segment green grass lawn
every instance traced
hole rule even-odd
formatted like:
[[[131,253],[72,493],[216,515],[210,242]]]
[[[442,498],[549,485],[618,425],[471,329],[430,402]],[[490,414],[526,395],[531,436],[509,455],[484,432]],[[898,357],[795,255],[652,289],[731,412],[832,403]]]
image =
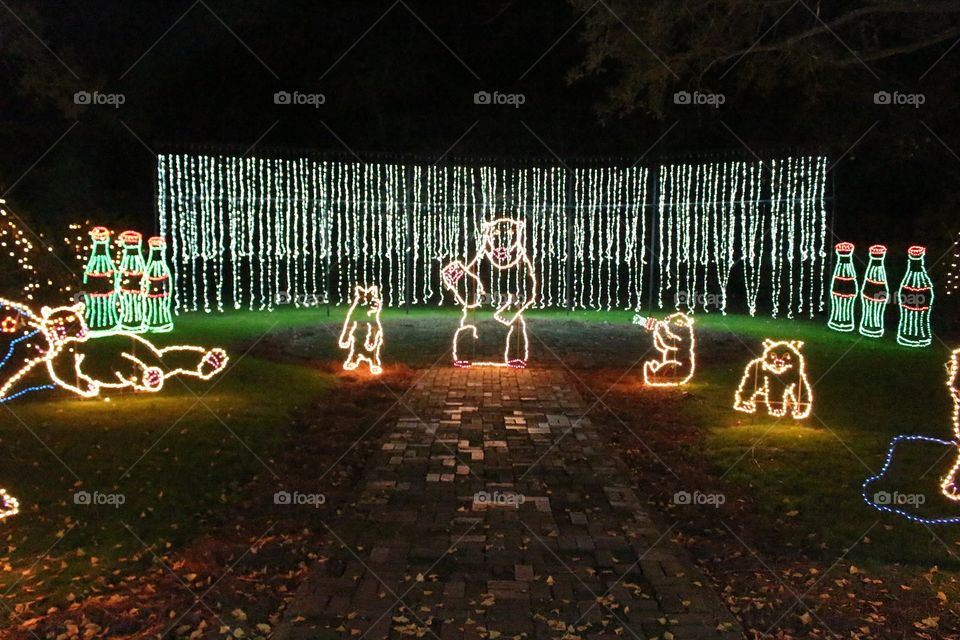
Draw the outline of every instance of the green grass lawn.
[[[696,317],[698,334],[698,369],[694,382],[682,393],[661,395],[679,419],[699,426],[704,439],[693,455],[705,456],[715,478],[737,485],[771,526],[760,538],[768,542],[771,551],[797,550],[831,559],[850,548],[850,557],[866,563],[903,563],[960,567],[955,552],[960,544],[960,525],[930,527],[876,511],[861,501],[861,482],[879,470],[892,437],[908,432],[950,440],[952,405],[945,386],[945,368],[950,351],[939,341],[926,350],[897,346],[892,313],[885,338],[873,339],[830,331],[822,319],[794,319],[698,313]],[[528,311],[533,366],[559,356],[573,369],[607,367],[626,370],[642,358],[650,345],[649,335],[630,324],[632,311]],[[802,340],[814,393],[814,415],[802,421],[745,414],[732,410],[734,392],[747,362],[761,352],[763,338]],[[415,308],[383,312],[386,340],[384,363],[403,362],[412,366],[447,365],[449,344],[458,319],[455,309]],[[923,492],[929,504],[920,512],[935,516],[960,515],[960,506],[948,502],[939,494],[939,479],[953,459],[951,455],[940,461],[922,460],[907,465],[900,490]],[[335,308],[319,315],[324,327],[307,336],[297,351],[303,357],[337,358],[334,335],[344,310]],[[665,394],[637,386],[637,393]],[[639,378],[639,369],[629,375]]]
[[[252,355],[240,356],[277,320],[287,324],[309,320],[294,314],[240,314],[181,317],[175,333],[150,337],[158,344],[185,343],[226,347],[233,357],[226,372],[209,382],[170,380],[159,394],[114,393],[106,400],[73,398],[60,391],[43,392],[0,406],[0,452],[4,460],[0,475],[1,484],[21,501],[21,513],[0,526],[7,548],[2,558],[7,569],[0,573],[0,592],[9,591],[17,596],[83,594],[138,568],[126,562],[149,545],[161,551],[194,538],[212,518],[240,499],[239,490],[255,474],[269,481],[272,455],[287,441],[292,416],[332,388],[334,377],[306,367],[277,363]],[[75,491],[123,494],[121,506],[74,504]]]
[[[952,440],[952,406],[945,383],[945,365],[950,351],[939,343],[925,350],[899,347],[890,332],[884,339],[868,339],[855,334],[838,334],[815,322],[787,322],[739,317],[697,316],[701,329],[734,332],[756,351],[763,337],[803,339],[811,381],[814,385],[814,415],[801,422],[748,415],[730,410],[733,392],[742,372],[742,363],[707,359],[699,374],[695,391],[703,400],[688,411],[708,430],[706,449],[718,474],[748,490],[771,525],[769,536],[771,546],[779,544],[836,557],[837,551],[852,548],[850,558],[877,563],[899,562],[960,567],[956,554],[960,540],[960,525],[930,527],[878,512],[865,505],[860,496],[862,481],[880,470],[890,439],[899,434],[920,434]],[[939,517],[960,515],[960,505],[951,504],[939,494],[940,477],[956,456],[952,454],[938,463],[936,457],[918,460],[904,468],[896,488],[902,492],[921,491],[927,500],[923,515]]]
[[[0,592],[10,591],[18,601],[41,595],[85,594],[143,568],[127,560],[148,545],[177,548],[203,532],[206,525],[238,503],[240,489],[254,476],[270,482],[271,457],[289,442],[292,415],[336,388],[337,380],[312,364],[341,357],[335,339],[345,310],[283,309],[272,313],[241,311],[180,316],[175,333],[155,338],[161,345],[175,342],[227,347],[233,358],[229,372],[211,382],[169,383],[160,395],[114,394],[109,401],[72,399],[57,391],[0,407],[0,484],[21,500],[21,513],[0,526],[6,546],[1,559]],[[838,551],[852,547],[850,557],[867,564],[914,563],[921,565],[960,566],[948,556],[960,541],[960,526],[929,528],[869,509],[860,498],[860,482],[880,467],[889,439],[900,433],[919,433],[949,439],[951,406],[944,385],[945,347],[918,350],[897,347],[892,335],[878,341],[827,331],[822,322],[713,314],[697,314],[700,355],[695,382],[672,403],[679,417],[701,427],[706,442],[703,453],[715,476],[738,487],[771,526],[759,537],[780,550],[790,547],[836,558]],[[530,312],[532,364],[554,352],[572,367],[629,367],[649,348],[649,336],[630,324],[631,312]],[[801,423],[733,412],[733,393],[745,365],[765,337],[804,340],[811,379],[815,384],[815,415]],[[383,312],[387,342],[383,355],[385,365],[448,365],[447,349],[458,318],[454,309],[419,308]],[[120,508],[73,504],[75,490],[124,494],[126,502]],[[939,469],[934,469],[924,485],[936,496]]]

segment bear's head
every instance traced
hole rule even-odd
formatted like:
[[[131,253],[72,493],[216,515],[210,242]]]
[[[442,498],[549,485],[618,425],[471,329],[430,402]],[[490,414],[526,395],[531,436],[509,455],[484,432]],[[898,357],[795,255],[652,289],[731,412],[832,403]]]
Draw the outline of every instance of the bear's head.
[[[524,254],[524,244],[525,228],[524,221],[506,218],[501,218],[482,224],[483,252],[488,256],[495,267],[502,269],[516,265]]]
[[[685,330],[692,327],[694,323],[693,317],[683,312],[677,312],[672,314],[665,319],[669,324],[671,329],[675,331],[678,330]]]
[[[802,368],[803,358],[799,350],[803,345],[803,341],[775,341],[767,339],[763,343],[764,350],[762,358],[763,368],[775,375],[780,376],[792,370],[798,371]]]
[[[53,308],[45,306],[41,309],[42,327],[44,333],[52,344],[62,344],[70,342],[78,342],[87,340],[89,336],[89,330],[84,315],[85,306],[82,302],[74,305]]]
[[[665,339],[669,338],[675,341],[682,342],[692,337],[693,317],[682,312],[677,312],[666,317],[663,321],[656,324],[657,330],[660,334],[661,338]]]
[[[366,315],[371,316],[375,316],[381,311],[382,305],[382,301],[378,286],[372,285],[365,287],[357,284],[354,289],[354,298],[353,307],[356,309],[361,309],[366,311]]]

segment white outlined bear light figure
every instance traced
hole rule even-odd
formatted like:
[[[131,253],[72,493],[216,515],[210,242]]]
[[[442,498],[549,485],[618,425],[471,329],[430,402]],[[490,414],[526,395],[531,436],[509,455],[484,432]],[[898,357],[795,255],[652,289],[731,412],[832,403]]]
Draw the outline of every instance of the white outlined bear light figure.
[[[474,366],[507,366],[515,368],[526,368],[529,354],[529,344],[523,312],[534,304],[537,284],[533,265],[527,254],[525,246],[525,223],[520,219],[500,218],[484,223],[481,228],[480,251],[467,265],[456,260],[444,267],[442,275],[444,285],[452,292],[463,309],[459,326],[453,340],[453,365],[460,368]],[[497,326],[504,334],[502,360],[491,359],[470,359],[468,353],[476,350],[481,334],[488,332],[498,335]],[[480,327],[485,315],[484,302],[488,292],[483,283],[483,275],[491,282],[496,278],[502,284],[492,317],[495,322],[489,327]]]
[[[646,330],[653,333],[654,348],[660,353],[658,358],[645,361],[643,369],[645,386],[681,386],[687,384],[693,377],[695,370],[695,346],[694,317],[682,312],[677,312],[661,320],[635,315],[632,323],[644,326]]]
[[[805,359],[800,350],[803,345],[803,341],[777,341],[765,339],[763,343],[764,350],[762,354],[748,363],[735,395],[734,409],[747,413],[755,413],[761,403],[766,406],[768,415],[776,417],[784,417],[789,412],[794,419],[802,419],[808,417],[812,411],[813,397],[812,389],[807,376]]]
[[[356,285],[351,305],[346,315],[338,342],[339,348],[349,350],[343,365],[343,370],[354,371],[362,361],[367,362],[371,374],[378,375],[382,373],[380,351],[383,344],[383,331],[380,319],[380,312],[382,308],[382,299],[378,288],[375,284],[368,287]],[[359,346],[356,331],[360,324],[364,325],[364,337]]]
[[[229,358],[223,349],[186,345],[159,347],[139,335],[119,331],[111,336],[93,340],[85,320],[83,303],[53,308],[44,307],[38,315],[23,304],[0,299],[0,313],[11,337],[0,367],[11,366],[11,375],[3,376],[0,385],[0,403],[16,398],[31,390],[52,388],[56,386],[86,398],[97,397],[103,390],[124,389],[147,392],[157,392],[163,387],[166,380],[175,376],[185,376],[208,380],[224,370]],[[31,385],[31,380],[38,377],[45,384]]]

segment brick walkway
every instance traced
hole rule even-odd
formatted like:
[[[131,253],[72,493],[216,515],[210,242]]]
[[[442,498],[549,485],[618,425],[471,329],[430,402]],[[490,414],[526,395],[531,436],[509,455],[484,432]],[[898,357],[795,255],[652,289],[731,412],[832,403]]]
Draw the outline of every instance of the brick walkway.
[[[671,638],[742,638],[740,627],[701,574],[669,540],[669,532],[652,523],[631,488],[627,470],[618,454],[608,446],[602,429],[587,418],[577,421],[589,408],[560,370],[438,369],[426,372],[397,409],[395,423],[370,463],[356,502],[329,531],[331,555],[313,568],[288,607],[276,633],[278,639],[423,637],[444,640],[498,637]]]

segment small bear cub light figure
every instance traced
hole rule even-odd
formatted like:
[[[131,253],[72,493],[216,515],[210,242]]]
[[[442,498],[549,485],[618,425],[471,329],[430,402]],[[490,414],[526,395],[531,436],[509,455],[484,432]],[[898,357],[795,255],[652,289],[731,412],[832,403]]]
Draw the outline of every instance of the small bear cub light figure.
[[[659,357],[644,362],[644,383],[649,386],[683,386],[692,379],[695,369],[695,350],[694,317],[681,312],[677,312],[661,320],[636,314],[633,319],[633,324],[644,326],[648,332],[652,332],[654,348],[659,352]]]
[[[734,409],[748,413],[756,413],[759,403],[765,404],[769,415],[776,417],[783,417],[789,412],[794,419],[802,419],[810,416],[813,400],[812,391],[807,377],[805,360],[800,351],[803,341],[775,341],[767,339],[763,343],[764,350],[762,355],[748,363],[735,396]]]
[[[338,342],[340,348],[349,350],[343,365],[343,370],[356,370],[361,361],[367,362],[371,374],[378,375],[382,373],[380,353],[383,342],[383,331],[380,319],[380,312],[382,308],[382,301],[378,287],[374,285],[367,287],[356,285],[351,305],[347,313]],[[359,325],[363,325],[363,340],[358,343],[356,332]]]

